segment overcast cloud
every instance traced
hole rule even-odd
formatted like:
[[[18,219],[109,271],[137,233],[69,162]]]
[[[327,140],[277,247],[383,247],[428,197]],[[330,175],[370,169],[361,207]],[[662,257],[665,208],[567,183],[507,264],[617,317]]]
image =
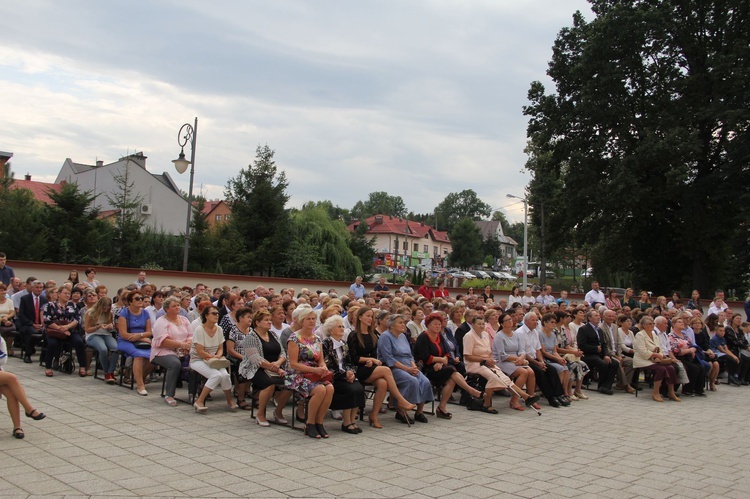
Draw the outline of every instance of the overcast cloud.
[[[178,156],[177,132],[182,123],[199,119],[195,186],[209,198],[222,198],[226,181],[254,159],[257,144],[267,144],[276,151],[277,165],[287,172],[292,207],[310,200],[328,199],[347,209],[376,189],[402,196],[409,210],[419,213],[429,212],[449,193],[472,187],[492,207],[502,207],[511,220],[521,220],[523,208],[505,197],[506,193],[522,195],[529,176],[523,171],[526,121],[521,111],[531,80],[541,80],[550,88],[545,73],[555,37],[579,8],[589,20],[591,13],[585,0],[323,1],[42,1],[28,0],[0,5],[4,36],[0,37],[0,150],[14,152],[12,163],[17,178],[30,172],[35,180],[53,181],[66,157],[92,165],[98,158],[108,164],[129,153],[142,150],[152,173],[167,171],[185,191],[189,180],[173,171],[171,160]]]

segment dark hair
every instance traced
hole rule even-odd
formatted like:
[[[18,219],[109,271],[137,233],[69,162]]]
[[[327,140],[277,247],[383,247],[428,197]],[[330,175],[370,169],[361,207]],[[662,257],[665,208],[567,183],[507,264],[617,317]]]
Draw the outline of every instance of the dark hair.
[[[127,294],[126,299],[127,303],[130,304],[132,303],[135,296],[144,294],[139,291],[141,290],[132,290]]]
[[[201,316],[201,323],[205,324],[207,319],[207,317],[212,309],[218,312],[218,309],[212,305],[210,306],[206,306],[201,313],[200,318]]]
[[[553,313],[547,313],[542,316],[541,322],[543,323],[543,324],[549,321],[553,321],[557,322],[557,316]]]
[[[242,317],[247,315],[251,315],[253,314],[252,309],[247,307],[239,308],[236,312],[236,317],[238,320]]]
[[[713,331],[718,323],[718,315],[713,313],[711,313],[706,317],[705,324],[709,331]]]
[[[372,308],[365,306],[361,306],[356,312],[357,320],[357,324],[356,331],[357,337],[360,347],[364,348],[364,335],[361,330],[361,321],[358,320],[364,313],[369,312],[373,312],[373,320],[370,325],[368,329],[366,334],[370,337],[373,346],[377,345],[378,336],[375,333],[375,327],[377,320],[375,316],[375,312]]]
[[[89,267],[84,270],[84,275],[87,275],[93,272],[95,272],[95,269]]]

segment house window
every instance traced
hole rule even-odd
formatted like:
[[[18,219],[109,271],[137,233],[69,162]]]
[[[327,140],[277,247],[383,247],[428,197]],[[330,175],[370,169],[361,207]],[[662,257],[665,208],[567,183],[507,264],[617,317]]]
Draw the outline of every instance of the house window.
[[[413,251],[418,252],[418,247],[419,247],[418,243],[414,243],[413,246]]]
[[[429,253],[429,247],[428,245],[424,245],[424,253]]]
[[[404,241],[402,247],[403,245],[403,250],[406,251],[408,250],[408,242],[406,241]]]
[[[439,253],[438,248],[437,246],[433,246],[433,253],[434,255],[438,255]]]
[[[229,221],[231,216],[230,214],[226,214],[225,216],[224,214],[224,219],[225,221]]]
[[[222,215],[218,214],[216,215],[215,216],[215,221],[221,221],[222,219]]]

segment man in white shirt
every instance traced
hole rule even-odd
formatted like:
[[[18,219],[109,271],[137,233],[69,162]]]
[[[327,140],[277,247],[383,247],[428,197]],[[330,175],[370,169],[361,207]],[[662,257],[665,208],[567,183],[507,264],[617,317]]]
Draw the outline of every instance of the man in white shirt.
[[[411,285],[411,281],[409,279],[405,279],[404,285],[398,290],[403,294],[410,294],[414,293],[414,290]]]
[[[596,280],[592,284],[592,289],[586,294],[584,299],[587,304],[596,310],[596,305],[599,304],[606,305],[606,299],[604,294],[599,288],[599,284]]]
[[[535,312],[529,312],[524,316],[522,325],[513,333],[523,339],[525,345],[526,355],[529,365],[535,373],[536,381],[543,394],[547,399],[550,406],[557,408],[561,406],[569,406],[570,402],[564,399],[564,391],[556,370],[547,366],[541,354],[541,345],[537,328],[539,319]]]
[[[725,295],[724,290],[718,289],[715,293],[715,297],[708,310],[708,314],[717,314],[721,311],[725,311],[730,307],[724,302]]]
[[[365,289],[362,283],[362,276],[357,276],[354,283],[350,286],[349,290],[354,293],[354,298],[357,299],[363,298],[365,293]]]

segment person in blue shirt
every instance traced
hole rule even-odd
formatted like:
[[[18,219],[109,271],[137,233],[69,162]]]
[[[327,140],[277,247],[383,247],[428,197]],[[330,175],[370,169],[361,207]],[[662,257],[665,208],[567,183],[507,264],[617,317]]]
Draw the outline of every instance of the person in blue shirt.
[[[362,277],[357,275],[355,282],[350,286],[349,290],[354,293],[354,299],[358,299],[363,298],[365,293],[365,289],[362,283]]]
[[[7,286],[11,283],[10,282],[15,276],[13,268],[6,265],[7,258],[5,253],[0,252],[0,281]]]

